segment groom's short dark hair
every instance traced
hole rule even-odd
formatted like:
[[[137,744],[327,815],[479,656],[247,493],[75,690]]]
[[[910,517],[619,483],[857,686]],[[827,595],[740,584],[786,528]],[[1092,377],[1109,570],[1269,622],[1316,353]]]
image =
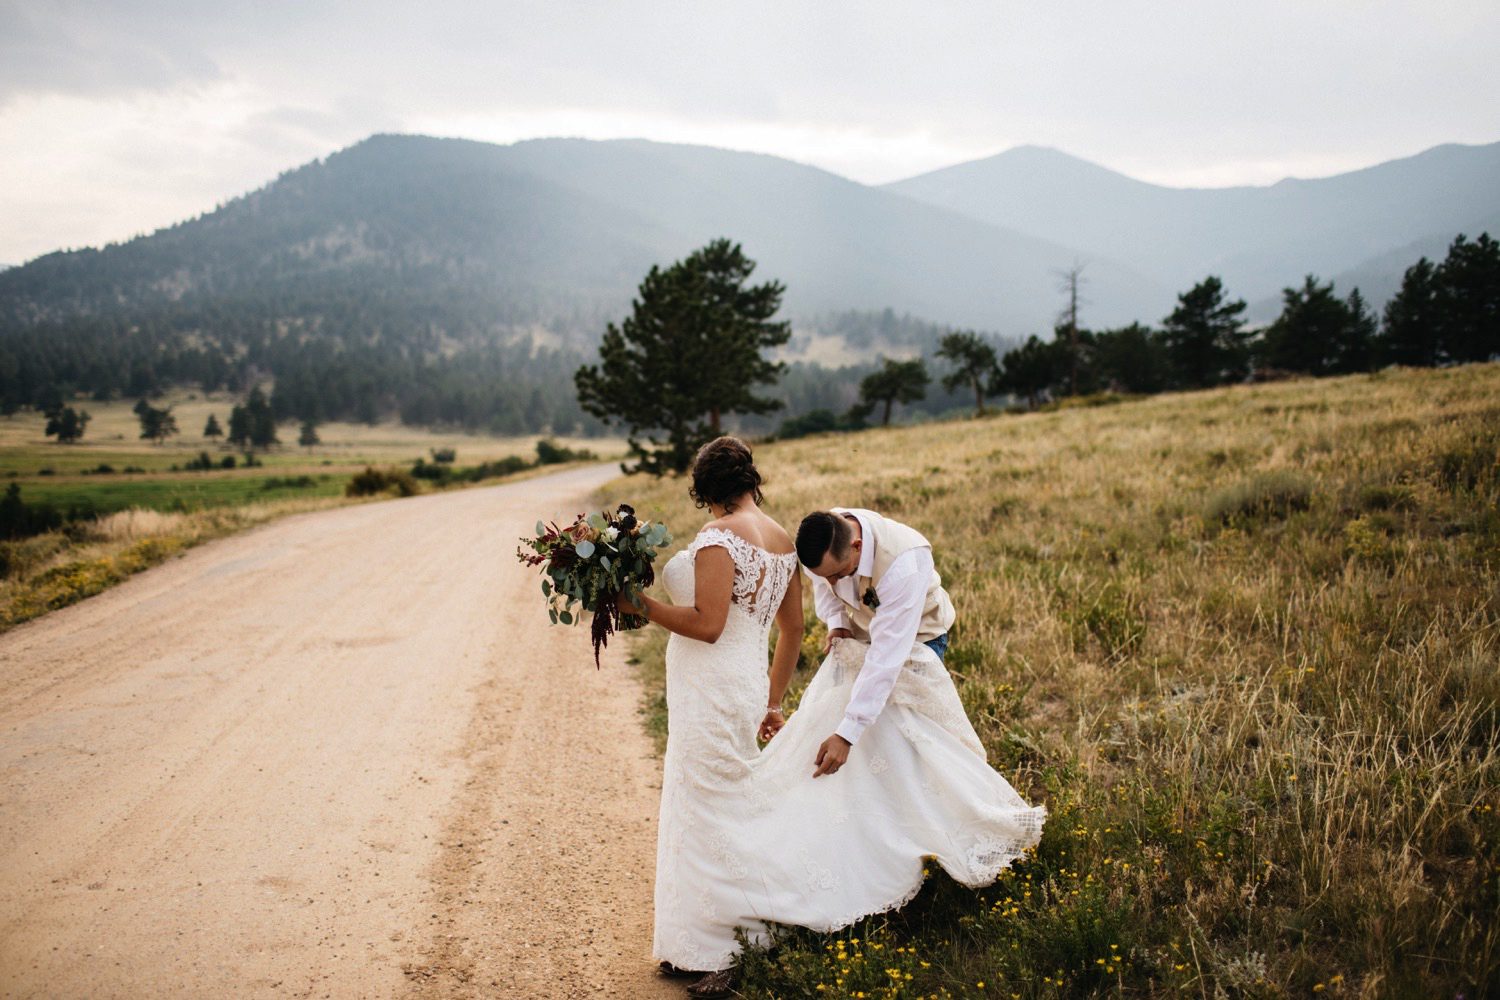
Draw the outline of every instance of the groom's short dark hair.
[[[800,523],[796,538],[796,548],[800,562],[809,568],[815,568],[821,564],[826,554],[831,551],[836,558],[841,558],[848,554],[853,531],[845,517],[826,511],[816,511],[807,515]]]

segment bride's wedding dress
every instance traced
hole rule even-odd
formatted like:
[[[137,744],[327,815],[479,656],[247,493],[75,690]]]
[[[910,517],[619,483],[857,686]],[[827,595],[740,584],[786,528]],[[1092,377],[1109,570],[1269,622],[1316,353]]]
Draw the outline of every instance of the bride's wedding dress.
[[[970,886],[987,885],[1039,840],[1047,809],[1027,804],[1001,774],[991,768],[947,671],[930,648],[916,643],[884,709],[863,733],[838,773],[812,778],[818,747],[839,725],[869,644],[848,639],[836,643],[805,691],[798,709],[763,752],[757,752],[754,732],[765,708],[768,629],[796,564],[795,557],[773,555],[728,532],[706,531],[664,566],[664,581],[675,604],[693,602],[693,554],[706,544],[723,544],[736,562],[734,602],[723,637],[714,645],[672,636],[667,651],[669,726],[658,847],[655,957],[686,969],[710,971],[728,967],[739,949],[734,928],[745,927],[752,941],[763,940],[763,925],[771,921],[830,931],[906,903],[922,885],[924,858],[933,857],[955,880]]]

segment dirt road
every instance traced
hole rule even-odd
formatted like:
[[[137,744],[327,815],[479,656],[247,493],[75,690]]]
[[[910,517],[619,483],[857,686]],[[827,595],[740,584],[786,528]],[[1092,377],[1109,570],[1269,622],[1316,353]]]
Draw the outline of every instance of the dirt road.
[[[659,767],[636,715],[639,692],[618,644],[596,673],[584,629],[548,629],[536,577],[514,561],[515,542],[540,516],[571,515],[614,471],[597,466],[530,481],[300,515],[195,549],[106,593],[0,636],[0,994],[9,997],[678,997],[681,991],[654,978],[649,953]]]

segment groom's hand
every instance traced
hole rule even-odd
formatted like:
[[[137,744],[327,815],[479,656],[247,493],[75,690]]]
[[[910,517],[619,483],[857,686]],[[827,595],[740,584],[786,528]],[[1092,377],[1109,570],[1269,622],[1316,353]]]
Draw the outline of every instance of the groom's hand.
[[[834,773],[840,769],[847,760],[851,744],[841,736],[834,734],[828,738],[820,745],[816,760],[817,767],[813,777]]]
[[[827,654],[831,648],[834,641],[838,639],[848,638],[852,638],[852,630],[845,628],[836,628],[828,631],[823,648],[824,654]]]

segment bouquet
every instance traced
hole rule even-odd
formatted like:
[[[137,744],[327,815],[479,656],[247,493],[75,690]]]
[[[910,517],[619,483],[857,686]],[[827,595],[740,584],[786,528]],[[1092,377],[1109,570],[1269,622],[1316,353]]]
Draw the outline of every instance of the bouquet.
[[[572,611],[575,603],[593,614],[591,630],[596,665],[611,633],[643,627],[647,622],[643,617],[619,611],[616,601],[621,594],[633,600],[655,580],[653,564],[658,548],[672,540],[664,523],[637,520],[633,507],[622,503],[613,514],[601,512],[580,515],[566,528],[537,521],[535,537],[521,539],[516,555],[525,566],[541,566],[546,577],[541,584],[552,624],[572,625],[579,617]]]

